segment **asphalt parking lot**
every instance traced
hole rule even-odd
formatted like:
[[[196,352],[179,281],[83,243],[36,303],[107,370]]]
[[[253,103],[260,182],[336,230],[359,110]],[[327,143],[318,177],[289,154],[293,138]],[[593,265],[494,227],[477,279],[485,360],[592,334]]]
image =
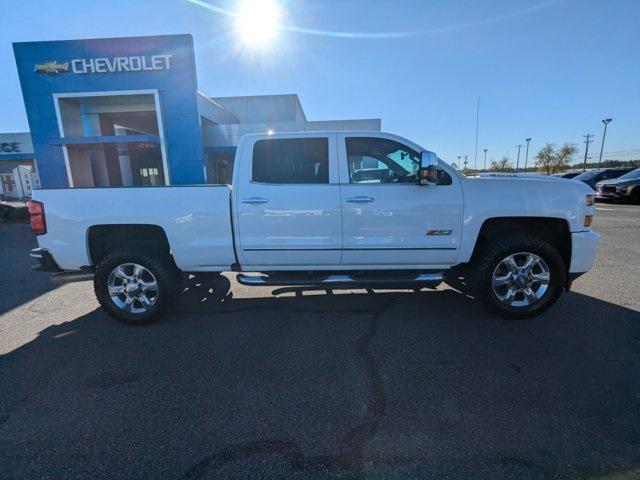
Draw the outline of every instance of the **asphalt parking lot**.
[[[417,293],[398,291],[311,292],[292,289],[247,289],[224,277],[206,276],[192,278],[177,310],[157,325],[130,328],[115,322],[98,309],[89,281],[53,288],[44,274],[31,272],[26,254],[36,241],[25,224],[0,224],[0,478],[151,478],[155,479],[336,478],[450,478],[454,479],[549,478],[640,478],[640,206],[599,204],[594,227],[602,233],[602,243],[595,269],[575,282],[573,292],[565,295],[553,309],[535,320],[512,322],[490,317],[480,305],[448,287]]]

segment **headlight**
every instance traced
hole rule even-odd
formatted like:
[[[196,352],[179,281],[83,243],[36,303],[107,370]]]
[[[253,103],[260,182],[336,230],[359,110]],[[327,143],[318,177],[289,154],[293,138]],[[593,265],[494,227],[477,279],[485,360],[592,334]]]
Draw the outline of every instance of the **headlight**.
[[[586,201],[585,205],[588,206],[594,206],[595,204],[595,196],[593,195],[586,195]]]

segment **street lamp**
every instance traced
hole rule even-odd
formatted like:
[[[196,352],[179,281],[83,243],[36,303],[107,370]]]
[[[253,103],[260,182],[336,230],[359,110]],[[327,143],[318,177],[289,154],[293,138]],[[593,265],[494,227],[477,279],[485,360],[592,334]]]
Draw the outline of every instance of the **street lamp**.
[[[525,165],[524,169],[526,173],[527,170],[527,165],[529,148],[530,140],[531,142],[532,138],[527,138],[525,139],[526,143],[526,148],[525,161]]]
[[[516,145],[516,146],[518,149],[517,157],[516,168],[516,173],[518,172],[519,168],[519,162],[521,149],[522,145],[520,144]]]
[[[486,147],[484,150],[483,148],[484,155],[484,159],[483,170],[486,171],[486,167],[487,153],[488,149]]]
[[[601,167],[601,163],[606,134],[607,129],[607,125],[613,120],[610,118],[606,118],[608,119],[603,119],[602,122],[604,124],[604,128],[601,146],[600,154],[599,158],[598,167],[599,169]]]

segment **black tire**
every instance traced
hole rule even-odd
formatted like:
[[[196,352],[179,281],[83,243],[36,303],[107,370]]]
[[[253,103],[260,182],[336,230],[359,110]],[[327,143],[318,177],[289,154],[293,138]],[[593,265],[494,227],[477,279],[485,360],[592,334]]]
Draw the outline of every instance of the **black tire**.
[[[530,318],[541,314],[553,305],[558,299],[565,287],[567,276],[567,268],[561,256],[553,245],[535,236],[526,234],[519,234],[507,235],[503,234],[494,238],[489,238],[485,246],[479,253],[471,269],[473,293],[492,311],[505,318],[516,320]],[[508,256],[520,252],[527,252],[538,256],[544,261],[549,270],[549,284],[547,289],[537,301],[527,306],[514,307],[501,302],[496,294],[492,285],[493,273],[500,262]]]
[[[640,186],[636,186],[632,191],[630,197],[631,198],[631,202],[635,204],[640,204]]]
[[[169,258],[163,259],[154,254],[137,249],[127,249],[109,254],[102,259],[96,267],[94,282],[94,289],[96,297],[104,310],[112,317],[123,323],[131,325],[144,325],[158,321],[176,301],[180,290],[181,276],[180,272],[172,263]],[[108,285],[109,277],[117,266],[129,263],[133,263],[141,265],[151,273],[157,282],[157,289],[155,301],[147,311],[140,313],[127,312],[116,305],[109,294]]]

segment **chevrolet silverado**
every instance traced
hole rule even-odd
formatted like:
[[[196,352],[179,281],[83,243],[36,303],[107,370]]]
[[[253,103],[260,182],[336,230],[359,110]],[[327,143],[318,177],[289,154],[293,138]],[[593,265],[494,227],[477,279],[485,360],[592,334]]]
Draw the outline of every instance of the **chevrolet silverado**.
[[[237,272],[238,283],[254,286],[290,285],[348,289],[362,286],[416,289],[461,281],[470,294],[504,317],[517,319],[535,316],[550,307],[575,278],[589,270],[595,261],[599,235],[590,228],[594,210],[594,191],[584,183],[570,180],[515,175],[468,178],[419,145],[395,135],[377,132],[307,132],[246,135],[240,139],[234,163],[232,185],[217,185],[35,190],[29,208],[32,227],[40,245],[30,255],[39,260],[38,270],[51,271],[59,282],[92,279],[99,304],[112,316],[125,323],[141,324],[156,320],[176,301],[184,274],[202,272]]]

